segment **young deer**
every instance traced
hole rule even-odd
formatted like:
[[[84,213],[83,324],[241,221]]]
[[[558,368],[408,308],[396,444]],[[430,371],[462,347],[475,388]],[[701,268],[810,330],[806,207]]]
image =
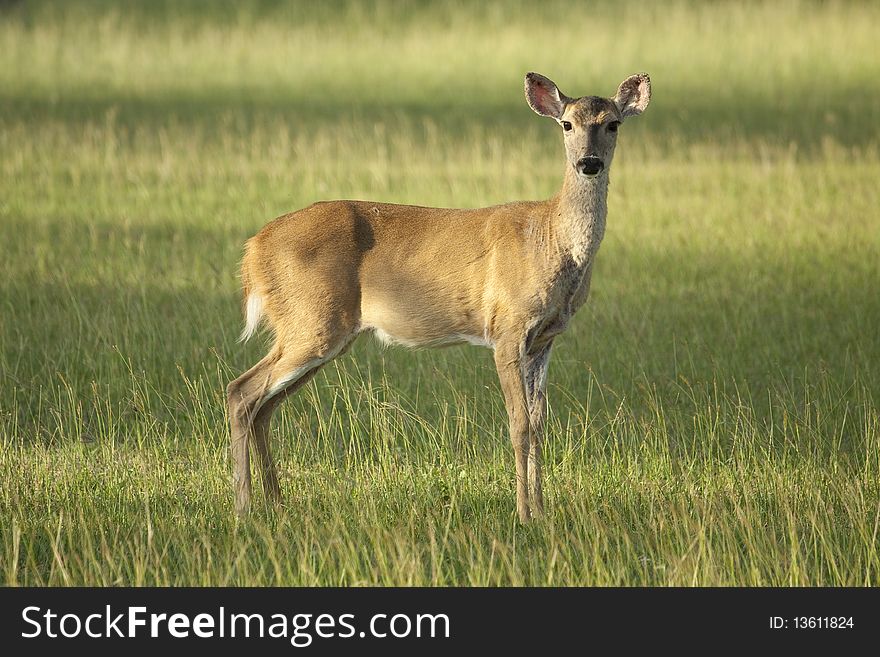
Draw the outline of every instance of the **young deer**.
[[[304,385],[326,363],[346,350],[360,333],[373,332],[380,340],[416,347],[465,342],[492,348],[509,419],[509,429],[516,460],[516,499],[520,521],[542,514],[541,453],[547,371],[552,344],[588,296],[594,258],[605,230],[608,175],[621,122],[644,111],[651,97],[649,75],[639,73],[624,80],[613,98],[565,96],[551,80],[534,72],[525,76],[525,94],[531,108],[540,115],[554,118],[561,127],[567,160],[561,192],[549,200],[516,202],[482,209],[446,209],[356,201],[321,202],[274,220],[247,242],[241,270],[247,318],[241,340],[249,339],[264,318],[275,336],[269,354],[227,387],[236,512],[246,514],[252,493],[248,443],[252,442],[260,462],[265,495],[276,502],[282,497],[269,445],[269,420],[282,399]]]

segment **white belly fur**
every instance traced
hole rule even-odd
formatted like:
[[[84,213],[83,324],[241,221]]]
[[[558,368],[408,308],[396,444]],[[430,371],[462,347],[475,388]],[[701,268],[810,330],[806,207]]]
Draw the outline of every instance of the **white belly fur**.
[[[375,337],[385,345],[399,345],[411,348],[424,347],[435,347],[466,343],[483,347],[494,348],[494,344],[487,338],[468,335],[457,333],[439,337],[433,336],[422,339],[396,336],[382,328],[370,326],[363,326],[362,331],[372,330]]]

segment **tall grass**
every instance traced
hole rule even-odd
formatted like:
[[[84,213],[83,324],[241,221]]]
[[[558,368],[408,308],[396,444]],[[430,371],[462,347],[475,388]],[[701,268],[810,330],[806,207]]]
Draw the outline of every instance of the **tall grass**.
[[[879,61],[873,54],[880,8],[870,3],[422,3],[18,3],[0,11],[0,575],[5,584],[623,584],[872,585],[878,583],[880,327]],[[624,125],[612,176],[608,232],[597,262],[591,299],[556,346],[551,372],[545,520],[523,528],[514,521],[513,460],[489,352],[468,347],[410,353],[363,340],[285,406],[274,424],[286,507],[239,523],[233,519],[223,396],[224,384],[261,356],[261,344],[237,345],[241,319],[236,275],[242,242],[270,218],[322,198],[363,198],[466,207],[551,195],[559,184],[563,163],[557,130],[528,111],[520,88],[527,69],[551,75],[568,94],[612,93],[623,76],[649,70],[656,94],[646,115]]]

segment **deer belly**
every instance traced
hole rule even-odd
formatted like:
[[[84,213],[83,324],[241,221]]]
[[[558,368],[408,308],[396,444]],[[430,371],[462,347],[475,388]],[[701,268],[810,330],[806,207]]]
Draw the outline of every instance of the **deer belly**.
[[[474,326],[467,312],[443,307],[439,304],[432,305],[420,303],[381,303],[365,301],[362,305],[361,320],[361,331],[372,331],[378,340],[386,344],[397,344],[408,347],[431,347],[465,343],[491,347],[491,341],[479,325]]]

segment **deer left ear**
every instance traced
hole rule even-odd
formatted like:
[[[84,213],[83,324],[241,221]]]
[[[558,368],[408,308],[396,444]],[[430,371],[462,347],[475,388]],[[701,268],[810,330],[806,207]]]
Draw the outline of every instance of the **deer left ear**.
[[[616,95],[613,100],[624,118],[641,114],[646,109],[651,97],[651,85],[649,76],[645,73],[639,73],[629,77],[620,84]]]
[[[547,77],[530,71],[525,77],[525,94],[529,105],[537,114],[550,117],[559,120],[564,112],[566,104],[571,100],[560,92],[555,83]]]

